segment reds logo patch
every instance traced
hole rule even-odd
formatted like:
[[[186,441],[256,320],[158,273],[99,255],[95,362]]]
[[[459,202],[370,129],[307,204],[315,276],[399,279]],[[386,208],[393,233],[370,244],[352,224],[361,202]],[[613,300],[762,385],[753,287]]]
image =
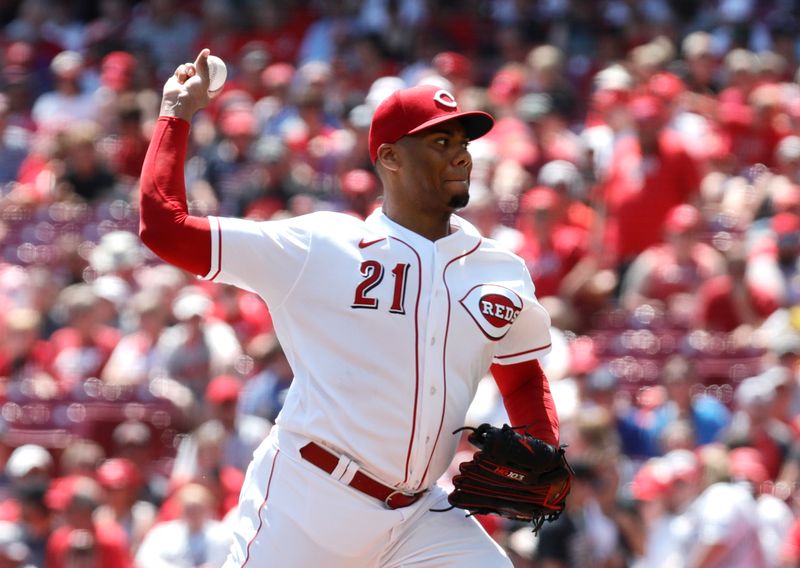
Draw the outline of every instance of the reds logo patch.
[[[512,290],[498,285],[490,284],[482,284],[472,288],[460,302],[485,335],[490,339],[495,341],[504,337],[519,314],[523,307],[523,302],[519,295]]]

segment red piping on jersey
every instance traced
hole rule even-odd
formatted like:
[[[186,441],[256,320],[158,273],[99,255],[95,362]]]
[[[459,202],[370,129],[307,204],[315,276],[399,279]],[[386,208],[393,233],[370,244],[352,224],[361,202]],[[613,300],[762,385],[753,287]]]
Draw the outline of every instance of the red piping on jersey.
[[[451,297],[449,287],[446,280],[446,272],[452,263],[473,253],[480,247],[482,240],[480,238],[474,248],[461,255],[450,260],[445,267],[442,273],[442,278],[447,294],[447,314],[444,339],[443,344],[442,370],[443,384],[442,410],[440,419],[440,423],[434,443],[429,455],[429,459],[421,479],[423,483],[427,474],[440,437],[444,422],[445,414],[447,391],[447,374],[446,357],[451,311]]]
[[[417,259],[418,265],[418,288],[415,310],[414,322],[415,330],[415,391],[412,420],[412,426],[407,453],[405,468],[404,483],[408,481],[409,472],[409,468],[416,427],[416,420],[418,405],[420,379],[419,350],[419,326],[418,322],[419,316],[419,309],[421,294],[421,270],[422,268],[420,255],[413,247],[401,239],[393,236],[391,238],[405,245],[413,252]]]
[[[505,359],[540,351],[547,348],[551,347],[551,344],[546,344],[546,345],[532,349],[516,353],[509,354],[503,355],[496,355],[495,358],[498,359]]]
[[[258,510],[259,523],[255,533],[247,545],[246,552],[246,558],[240,568],[245,568],[250,558],[250,550],[251,546],[257,537],[263,525],[262,511],[266,504],[269,496],[272,478],[273,476],[276,463],[280,451],[278,448],[273,459],[264,499]]]
[[[219,219],[217,219],[217,231],[218,239],[217,262],[218,264],[216,272],[208,279],[212,281],[217,277],[221,271],[222,253],[222,236],[221,225]]]

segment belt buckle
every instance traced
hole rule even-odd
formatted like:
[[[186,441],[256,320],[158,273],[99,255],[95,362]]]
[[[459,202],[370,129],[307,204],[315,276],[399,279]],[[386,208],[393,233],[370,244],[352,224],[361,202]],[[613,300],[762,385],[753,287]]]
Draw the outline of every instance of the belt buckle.
[[[384,500],[384,505],[387,509],[391,509],[393,510],[397,508],[391,505],[391,501],[395,496],[399,495],[403,495],[409,497],[414,497],[418,494],[411,493],[407,493],[399,490],[393,490]]]

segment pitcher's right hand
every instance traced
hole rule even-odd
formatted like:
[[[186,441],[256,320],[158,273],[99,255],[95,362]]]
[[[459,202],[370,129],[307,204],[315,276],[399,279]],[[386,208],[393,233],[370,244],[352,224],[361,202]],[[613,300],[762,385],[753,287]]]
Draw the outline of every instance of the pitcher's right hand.
[[[164,85],[162,97],[160,116],[170,116],[180,118],[190,122],[195,113],[208,105],[211,99],[217,93],[209,93],[208,89],[209,83],[208,57],[211,51],[207,48],[200,51],[194,63],[185,63],[178,66],[173,74]]]

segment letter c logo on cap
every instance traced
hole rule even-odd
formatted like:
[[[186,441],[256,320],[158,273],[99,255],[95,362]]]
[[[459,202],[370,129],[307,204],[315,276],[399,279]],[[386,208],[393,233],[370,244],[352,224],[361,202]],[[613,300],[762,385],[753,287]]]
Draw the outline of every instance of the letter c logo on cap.
[[[440,89],[433,95],[433,99],[437,102],[447,107],[452,108],[457,108],[457,103],[454,97],[451,93],[444,89]]]

